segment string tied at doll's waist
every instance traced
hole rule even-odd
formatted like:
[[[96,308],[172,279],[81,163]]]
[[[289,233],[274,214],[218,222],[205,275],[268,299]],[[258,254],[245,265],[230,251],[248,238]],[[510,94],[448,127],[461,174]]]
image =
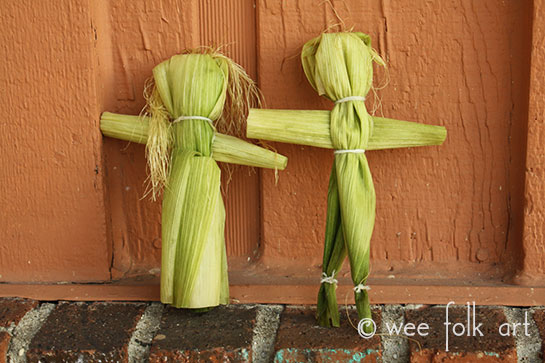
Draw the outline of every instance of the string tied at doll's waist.
[[[351,101],[359,101],[363,102],[367,99],[363,96],[348,96],[335,101],[335,104],[338,104]],[[365,149],[346,149],[342,150],[335,150],[334,153],[335,154],[356,153],[357,154],[365,153]]]
[[[364,102],[366,99],[366,97],[362,96],[349,96],[345,97],[335,101],[335,104],[346,103],[344,102],[355,101],[359,101]]]
[[[172,123],[175,123],[187,120],[199,120],[206,121],[214,128],[213,122],[210,118],[201,116],[180,116],[172,121]]]
[[[346,149],[344,150],[336,150],[335,149],[334,154],[343,154],[350,153],[361,154],[365,153],[365,149]]]
[[[208,122],[212,128],[213,132],[211,143],[212,144],[214,143],[216,136],[216,128],[215,128],[213,120],[207,117],[201,116],[180,116],[172,121],[172,124],[180,122],[187,120],[200,120]],[[211,150],[210,155],[211,158],[213,154]]]

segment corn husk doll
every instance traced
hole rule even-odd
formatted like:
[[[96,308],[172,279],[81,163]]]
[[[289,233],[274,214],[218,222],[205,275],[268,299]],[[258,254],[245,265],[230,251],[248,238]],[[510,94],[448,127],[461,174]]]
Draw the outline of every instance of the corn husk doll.
[[[146,87],[147,106],[143,117],[103,113],[101,120],[101,129],[105,135],[145,143],[151,183],[154,198],[163,188],[162,229],[161,293],[161,301],[182,308],[201,309],[229,303],[229,296],[226,251],[224,237],[225,211],[220,189],[220,169],[215,160],[242,164],[283,169],[288,161],[285,157],[228,135],[240,135],[249,106],[256,105],[259,100],[257,88],[241,67],[228,58],[212,50],[207,50],[174,56],[153,68],[153,82]]]
[[[317,319],[321,326],[339,326],[339,314],[336,296],[337,276],[344,260],[348,254],[357,312],[364,331],[369,334],[372,329],[367,280],[369,273],[370,241],[374,226],[376,197],[372,179],[365,151],[392,148],[432,145],[440,145],[445,139],[447,130],[443,127],[370,116],[365,105],[365,98],[372,87],[373,63],[385,64],[373,49],[368,35],[355,32],[335,33],[324,33],[306,43],[303,47],[301,56],[303,68],[308,81],[319,94],[334,102],[333,110],[273,110],[251,109],[248,118],[247,137],[334,149],[334,161],[329,180],[327,217],[321,281],[317,307]]]

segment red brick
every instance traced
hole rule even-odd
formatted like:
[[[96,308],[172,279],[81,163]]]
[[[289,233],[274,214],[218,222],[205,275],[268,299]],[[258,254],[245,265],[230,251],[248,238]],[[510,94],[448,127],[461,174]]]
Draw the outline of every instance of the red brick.
[[[34,308],[38,305],[38,301],[31,300],[12,298],[5,298],[0,300],[0,327],[9,328],[13,327],[18,324],[18,323],[26,313]]]
[[[540,337],[542,341],[542,357],[545,357],[545,310],[541,309],[534,311],[533,318],[539,331]]]
[[[99,303],[60,303],[49,316],[31,342],[27,356],[28,362],[70,362],[74,361],[97,362],[128,362],[128,345],[133,332],[145,308],[145,304]]]
[[[7,355],[8,350],[11,337],[8,332],[0,332],[0,363],[6,363],[7,359],[6,357]]]
[[[476,307],[475,324],[483,323],[480,330],[484,336],[456,336],[450,332],[449,337],[449,352],[446,351],[446,336],[445,317],[446,307],[437,307],[428,307],[418,310],[407,310],[405,315],[406,323],[412,322],[417,326],[421,323],[427,323],[429,327],[429,335],[421,337],[415,334],[414,338],[420,342],[422,350],[418,348],[418,344],[413,341],[409,341],[411,362],[442,362],[446,361],[453,362],[517,362],[516,346],[513,336],[501,336],[498,331],[501,324],[506,323],[506,317],[501,309],[484,308]],[[467,327],[467,307],[455,306],[449,306],[449,321],[453,324],[460,323]],[[471,323],[474,317],[470,315]],[[450,329],[452,333],[452,324]]]
[[[163,314],[160,328],[152,344],[150,355],[150,362],[194,362],[198,361],[215,362],[248,362],[252,360],[251,344],[256,320],[256,308],[249,308],[242,306],[221,306],[204,313],[199,313],[185,309],[167,308]]]
[[[315,308],[287,308],[282,313],[275,346],[275,362],[305,362],[309,361],[316,362],[344,361],[375,362],[382,356],[380,336],[376,335],[370,339],[361,338],[355,327],[358,323],[357,313],[351,309],[350,318],[354,325],[353,327],[348,320],[344,311],[341,315],[341,326],[337,328],[325,328],[317,325],[315,317]],[[378,329],[381,323],[381,314],[379,309],[373,309],[373,317]]]
[[[16,298],[4,298],[0,300],[0,327],[9,330],[0,332],[0,363],[5,363],[7,359],[6,356],[11,338],[10,332],[14,331],[13,330],[23,317],[27,313],[38,305],[38,301]]]

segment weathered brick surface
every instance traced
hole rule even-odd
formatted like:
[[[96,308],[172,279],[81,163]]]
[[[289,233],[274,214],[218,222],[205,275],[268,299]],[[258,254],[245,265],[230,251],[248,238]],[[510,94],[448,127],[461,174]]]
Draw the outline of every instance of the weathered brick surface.
[[[442,362],[446,361],[453,362],[517,362],[515,339],[511,336],[500,336],[499,331],[500,325],[506,323],[506,317],[501,309],[476,307],[475,326],[482,322],[480,330],[483,334],[482,338],[475,330],[475,336],[467,336],[468,324],[467,307],[449,306],[449,321],[453,324],[460,323],[464,326],[465,332],[463,336],[457,336],[452,333],[453,325],[449,325],[449,350],[446,352],[446,311],[445,306],[440,307],[428,307],[418,310],[407,310],[405,315],[406,323],[411,322],[415,324],[425,323],[429,325],[429,335],[422,337],[417,335],[412,337],[420,342],[422,350],[415,341],[410,341],[409,345],[411,350],[410,355],[411,362]],[[470,314],[469,329],[473,335],[473,315]],[[460,324],[457,328],[458,333],[462,332]]]
[[[12,328],[17,324],[27,312],[34,308],[38,305],[38,301],[31,300],[12,298],[7,298],[3,299],[0,299],[0,327],[8,328]]]
[[[4,363],[8,360],[6,357],[11,339],[11,335],[16,326],[27,312],[38,306],[38,302],[33,300],[14,298],[4,298],[0,300],[0,327],[4,331],[0,331],[0,363]]]
[[[251,344],[256,320],[256,308],[240,306],[221,306],[204,313],[198,313],[184,309],[167,308],[163,314],[160,328],[152,344],[150,355],[150,362],[192,362],[201,361],[222,362],[226,361],[233,362],[249,362],[252,358]]]
[[[126,362],[128,358],[128,343],[147,304],[127,303],[59,303],[34,337],[26,354],[29,362]],[[150,354],[150,362],[189,362],[200,361],[223,362],[249,362],[253,359],[252,340],[256,323],[257,307],[237,306],[219,307],[205,313],[201,313],[167,307],[161,318],[161,326],[152,343]],[[419,309],[405,309],[405,323],[426,323],[430,326],[426,337],[414,336],[421,346],[409,339],[410,362],[517,362],[515,339],[511,336],[500,336],[499,327],[508,322],[501,308],[476,307],[475,324],[481,323],[482,336],[467,336],[467,330],[462,337],[449,333],[449,351],[446,351],[445,326],[445,306],[426,306]],[[350,324],[342,307],[341,328],[321,328],[315,324],[315,309],[306,307],[287,307],[282,313],[274,347],[274,358],[276,362],[308,362],[381,361],[383,353],[381,337],[377,335],[371,339],[362,339]],[[5,363],[13,331],[27,312],[39,305],[37,301],[18,299],[0,299],[0,363]],[[458,329],[467,328],[468,314],[466,306],[449,306],[450,329],[458,322]],[[545,309],[541,307],[534,310],[533,317],[542,341],[542,353],[545,357]],[[374,309],[373,314],[376,324],[380,328],[382,318],[380,309]],[[350,308],[350,318],[355,326],[358,321],[356,311]],[[524,326],[518,325],[518,333],[523,334]],[[470,315],[470,326],[474,318]]]
[[[0,332],[0,363],[6,363],[6,358],[9,346],[9,343],[11,339],[11,335],[6,332]]]
[[[78,361],[87,362],[128,362],[127,348],[133,331],[145,308],[145,304],[123,303],[59,303],[55,310],[51,313],[31,342],[27,356],[29,362],[74,362]]]
[[[539,309],[534,312],[533,317],[534,320],[538,329],[542,343],[542,357],[544,357],[545,359],[545,309]]]
[[[357,313],[351,308],[350,318],[354,325],[350,324],[344,311],[341,315],[341,326],[337,328],[324,328],[317,325],[315,317],[315,309],[307,308],[288,308],[282,313],[275,346],[275,362],[343,362],[347,361],[368,362],[376,362],[382,354],[380,337],[376,335],[370,339],[360,337],[355,327],[358,323]],[[373,309],[373,319],[379,328],[381,323],[381,313],[379,309]]]

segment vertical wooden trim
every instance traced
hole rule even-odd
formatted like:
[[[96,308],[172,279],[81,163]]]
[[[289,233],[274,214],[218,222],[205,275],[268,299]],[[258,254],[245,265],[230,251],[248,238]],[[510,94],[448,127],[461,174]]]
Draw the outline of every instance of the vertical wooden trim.
[[[255,8],[253,0],[210,0],[199,2],[199,17],[201,45],[221,46],[223,51],[243,67],[252,78],[256,79],[257,72],[256,47]],[[223,167],[224,198],[226,209],[226,235],[227,251],[229,256],[236,256],[253,257],[258,247],[260,232],[260,184],[258,172],[245,167],[236,167],[230,176],[230,170]]]
[[[545,19],[545,0],[534,0],[531,65],[527,145],[526,170],[523,241],[524,261],[521,282],[535,280],[539,277],[545,277],[545,223],[545,81]]]
[[[107,89],[103,89],[103,110],[137,115],[145,104],[142,95],[143,86],[155,65],[184,50],[204,46],[223,46],[222,51],[233,58],[247,70],[251,76],[255,76],[255,12],[252,0],[223,0],[136,2],[122,0],[100,5],[106,23],[99,33],[99,53],[102,57],[101,69]],[[141,199],[145,189],[146,170],[143,146],[106,138],[103,143],[106,157],[108,198],[110,206],[107,210],[111,221],[113,251],[112,270],[113,280],[135,275],[151,275],[159,273],[160,261],[161,235],[160,227],[161,201],[152,201],[148,198]],[[257,246],[259,235],[259,176],[245,167],[239,167],[235,171],[224,195],[226,210],[226,242],[229,255],[250,257]],[[228,176],[224,169],[224,183]]]

